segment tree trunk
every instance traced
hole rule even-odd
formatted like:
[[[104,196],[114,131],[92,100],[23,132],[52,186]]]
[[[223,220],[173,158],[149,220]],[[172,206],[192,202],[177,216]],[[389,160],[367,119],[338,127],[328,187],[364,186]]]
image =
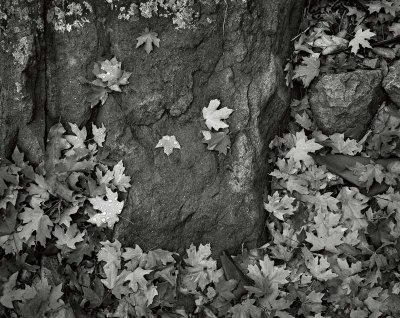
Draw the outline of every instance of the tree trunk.
[[[285,85],[283,69],[292,47],[291,38],[297,33],[303,5],[299,0],[268,0],[228,1],[217,6],[199,6],[201,15],[196,30],[177,30],[168,18],[141,18],[137,21],[121,21],[105,1],[90,0],[94,10],[84,27],[63,33],[57,31],[47,22],[39,23],[50,8],[49,1],[14,1],[14,11],[22,13],[10,15],[0,41],[0,139],[0,157],[9,157],[16,144],[32,162],[39,163],[44,159],[46,135],[50,127],[57,122],[71,122],[83,126],[89,123],[104,124],[108,132],[105,147],[109,149],[111,158],[117,161],[122,159],[132,182],[121,219],[114,229],[114,236],[127,245],[138,244],[145,249],[162,248],[181,251],[192,243],[210,243],[215,253],[225,249],[235,250],[245,243],[253,246],[264,241],[265,213],[263,209],[263,194],[267,184],[267,163],[268,143],[277,132],[289,104],[289,91]],[[85,101],[86,87],[78,81],[79,76],[90,79],[94,62],[114,57],[122,62],[123,69],[133,73],[121,94],[111,94],[106,103],[92,109]],[[206,149],[201,131],[205,128],[201,109],[208,106],[210,99],[220,99],[222,104],[234,110],[228,121],[232,145],[226,156]],[[148,54],[141,48],[136,50],[136,39],[146,27],[157,32],[161,46]],[[154,146],[163,135],[175,135],[182,148],[168,157]]]

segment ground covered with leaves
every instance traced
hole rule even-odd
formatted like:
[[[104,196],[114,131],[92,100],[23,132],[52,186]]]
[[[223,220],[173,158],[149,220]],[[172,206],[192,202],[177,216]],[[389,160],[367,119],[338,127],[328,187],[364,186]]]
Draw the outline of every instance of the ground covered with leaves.
[[[183,255],[159,249],[144,251],[138,246],[124,246],[117,240],[110,239],[115,222],[130,222],[121,216],[130,182],[122,161],[111,161],[103,144],[107,135],[106,127],[92,124],[86,127],[55,125],[49,131],[44,164],[34,167],[24,160],[24,155],[16,148],[11,159],[0,164],[0,315],[6,317],[125,317],[251,317],[315,317],[319,318],[348,317],[400,317],[400,160],[400,111],[383,103],[366,134],[358,141],[340,133],[325,136],[314,122],[305,90],[304,96],[292,102],[290,129],[270,142],[271,188],[264,205],[268,217],[266,223],[271,239],[268,244],[253,250],[243,249],[241,254],[232,257],[225,253],[220,256],[220,267],[211,256],[210,244],[191,245]],[[400,2],[383,0],[366,3],[354,1],[354,5],[321,1],[308,8],[303,31],[296,40],[294,57],[288,67],[288,85],[296,77],[307,87],[320,72],[350,71],[357,68],[381,68],[383,72],[399,52],[394,40],[400,33],[398,17]],[[228,156],[227,122],[232,110],[220,106],[219,100],[213,100],[203,110],[203,118],[209,131],[203,131],[205,147]],[[85,82],[95,88],[88,101],[94,106],[102,104],[109,94],[120,91],[120,85],[126,85],[130,73],[121,70],[117,59],[95,64],[95,82]],[[164,136],[155,147],[163,147],[167,156],[180,147],[174,136]],[[314,71],[309,71],[309,59],[313,59]]]

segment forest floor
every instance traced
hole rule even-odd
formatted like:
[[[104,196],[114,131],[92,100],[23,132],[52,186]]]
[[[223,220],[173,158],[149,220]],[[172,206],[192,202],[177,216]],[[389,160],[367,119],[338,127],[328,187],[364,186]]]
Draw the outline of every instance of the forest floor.
[[[242,249],[242,253],[235,256],[221,254],[220,265],[212,258],[210,244],[191,245],[185,256],[159,249],[144,252],[139,246],[125,247],[118,240],[108,241],[110,230],[119,219],[124,204],[117,196],[129,187],[130,178],[125,175],[122,161],[112,167],[102,164],[96,153],[106,137],[106,128],[93,125],[91,135],[86,130],[71,124],[72,135],[68,135],[61,124],[54,125],[49,134],[49,146],[55,159],[46,165],[46,171],[53,171],[65,177],[44,178],[39,169],[34,170],[17,147],[9,164],[0,166],[0,207],[2,211],[0,229],[0,317],[47,317],[56,318],[89,317],[226,317],[240,318],[277,317],[355,318],[400,317],[400,145],[400,103],[396,96],[400,96],[400,67],[395,62],[400,56],[400,2],[387,0],[364,2],[355,0],[345,4],[340,1],[318,1],[306,9],[300,35],[293,39],[295,52],[286,67],[288,84],[298,93],[291,106],[291,120],[285,133],[270,142],[271,190],[264,203],[267,215],[266,226],[270,235],[270,242],[253,250]],[[382,95],[367,125],[350,126],[335,132],[335,123],[324,122],[322,105],[313,102],[313,96],[319,96],[324,88],[317,85],[327,75],[333,82],[338,77],[358,71],[379,73]],[[177,148],[176,140],[160,140],[160,144],[167,152]],[[370,103],[355,101],[346,95],[364,114],[371,108]],[[13,206],[26,202],[26,208],[19,214]],[[84,171],[84,182],[70,171]],[[62,209],[62,202],[74,203],[67,209]],[[383,84],[391,76],[391,86]]]

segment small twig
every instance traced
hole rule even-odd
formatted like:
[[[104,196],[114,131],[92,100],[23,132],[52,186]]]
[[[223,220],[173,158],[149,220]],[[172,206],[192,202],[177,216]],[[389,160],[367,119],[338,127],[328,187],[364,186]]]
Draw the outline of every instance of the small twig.
[[[293,38],[290,40],[293,41],[297,39],[297,38],[306,32],[310,29],[310,26],[308,27],[303,31],[298,34]]]

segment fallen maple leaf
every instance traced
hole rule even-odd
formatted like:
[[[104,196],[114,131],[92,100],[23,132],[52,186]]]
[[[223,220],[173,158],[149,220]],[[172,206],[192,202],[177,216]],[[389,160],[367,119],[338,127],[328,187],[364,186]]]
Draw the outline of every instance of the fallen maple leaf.
[[[125,281],[129,281],[129,287],[135,292],[137,292],[139,288],[143,290],[146,290],[148,281],[147,280],[144,276],[151,273],[154,270],[146,270],[139,267],[137,267],[134,271],[130,273],[126,276]]]
[[[209,103],[208,107],[204,107],[202,111],[203,117],[205,119],[205,123],[207,127],[211,130],[212,128],[216,130],[217,131],[222,128],[226,128],[230,126],[221,120],[226,119],[232,114],[233,110],[226,107],[225,107],[221,109],[217,110],[221,102],[217,99],[212,99]]]
[[[94,141],[98,144],[98,146],[102,147],[106,137],[106,128],[105,128],[103,123],[102,122],[102,126],[98,128],[95,124],[92,123],[92,131],[94,138],[93,136]]]
[[[149,28],[146,27],[144,32],[137,38],[137,43],[136,48],[140,47],[141,45],[145,44],[145,50],[147,53],[148,55],[153,49],[153,44],[158,47],[159,47],[160,39],[157,38],[158,33],[150,31]]]
[[[351,52],[355,54],[358,52],[360,45],[365,48],[371,48],[371,46],[369,42],[368,41],[371,37],[377,35],[368,29],[364,31],[363,31],[361,27],[360,29],[358,29],[353,39],[349,42],[349,46],[351,46]]]
[[[72,132],[76,135],[66,135],[65,138],[72,146],[72,148],[68,150],[64,155],[69,156],[75,154],[76,149],[81,148],[86,148],[85,144],[84,143],[86,139],[87,135],[87,131],[85,126],[81,130],[76,124],[70,123],[68,124],[70,125]]]
[[[246,299],[241,303],[237,304],[229,309],[229,312],[232,313],[232,318],[261,318],[262,313],[262,309],[254,305],[254,304],[256,300],[254,299]]]
[[[363,185],[367,188],[367,192],[369,189],[374,181],[375,179],[377,183],[382,183],[383,180],[385,176],[384,172],[384,168],[382,165],[373,163],[364,165],[358,162],[355,163],[357,164],[353,167],[348,167],[349,170],[353,171],[354,174],[359,177],[358,180],[363,183]]]
[[[47,215],[45,215],[43,210],[39,207],[35,207],[33,209],[26,207],[24,211],[18,215],[24,224],[19,227],[18,236],[22,239],[28,241],[33,234],[33,232],[36,232],[36,241],[41,243],[42,246],[46,246],[46,238],[51,238],[51,230],[53,223]]]
[[[56,245],[60,250],[64,244],[65,245],[72,249],[76,249],[75,244],[84,240],[85,233],[80,232],[77,227],[76,223],[72,224],[74,225],[68,227],[65,232],[64,229],[58,225],[56,225],[55,229],[53,230],[53,234],[58,240],[56,241]]]
[[[107,83],[107,87],[111,90],[121,92],[119,85],[126,85],[129,83],[128,80],[131,75],[131,72],[122,71],[121,66],[121,62],[118,62],[114,56],[111,60],[106,60],[99,63],[95,63],[93,72],[98,78]],[[95,85],[98,83],[96,81],[91,83]]]
[[[319,57],[315,57],[311,56],[312,57],[304,57],[301,65],[297,65],[294,71],[294,74],[293,79],[295,79],[299,78],[302,82],[304,86],[304,87],[308,87],[313,79],[317,77],[318,76],[320,72],[319,67],[320,69],[320,61]]]
[[[313,44],[314,47],[323,48],[322,55],[326,55],[330,54],[335,51],[346,46],[349,42],[345,39],[334,35],[328,35],[324,33],[322,33],[319,38],[316,39]]]
[[[394,17],[396,16],[396,12],[398,9],[398,7],[392,2],[384,0],[379,0],[381,1],[373,1],[369,3],[366,3],[366,5],[370,14],[375,13],[379,13],[383,8],[386,14],[390,14]]]
[[[259,261],[261,269],[256,265],[248,265],[248,275],[255,283],[254,287],[250,286],[245,287],[252,293],[256,293],[256,296],[259,297],[270,294],[270,293],[278,290],[278,286],[287,284],[288,282],[287,278],[290,274],[290,270],[286,270],[283,266],[275,266],[273,261],[269,259],[268,255],[265,255],[263,259]]]
[[[163,136],[159,141],[155,147],[156,148],[164,147],[164,153],[168,156],[172,153],[174,148],[179,149],[181,149],[181,147],[177,140],[175,136]]]
[[[286,195],[282,197],[280,197],[278,191],[275,191],[275,192],[272,197],[268,195],[268,203],[264,203],[264,208],[268,211],[274,214],[274,216],[283,221],[284,221],[284,216],[287,215],[292,215],[296,210],[298,205],[294,206],[293,205],[294,200],[295,202],[295,198],[292,198]]]
[[[107,200],[104,200],[103,197],[98,196],[94,198],[89,198],[90,203],[92,204],[94,208],[102,212],[91,216],[88,222],[101,226],[106,224],[108,227],[112,229],[114,225],[119,219],[118,215],[121,213],[124,205],[123,200],[122,202],[118,201],[118,192],[112,192],[112,190],[106,187],[106,192]]]
[[[112,172],[113,174],[112,184],[120,191],[122,192],[126,192],[126,188],[127,188],[131,187],[130,183],[131,179],[131,177],[124,174],[125,168],[121,159],[113,168]]]
[[[334,134],[329,136],[330,141],[328,145],[332,147],[332,154],[338,153],[343,154],[350,155],[352,156],[362,151],[362,145],[361,145],[355,140],[350,138],[344,139],[344,134],[336,133]]]
[[[118,298],[116,299],[121,299],[122,295],[126,295],[130,293],[131,292],[128,287],[123,285],[125,284],[126,278],[130,272],[126,270],[123,270],[118,276],[116,267],[108,267],[104,269],[104,271],[106,275],[106,279],[101,279],[101,281],[107,288],[111,290],[112,294]]]
[[[305,262],[307,267],[312,275],[316,278],[321,281],[326,281],[334,278],[338,276],[337,274],[333,273],[331,269],[329,269],[330,265],[330,264],[327,259],[327,257],[321,256],[314,256],[316,257],[312,257],[311,261],[307,261]]]
[[[108,87],[91,86],[89,91],[86,96],[86,101],[90,104],[91,108],[95,107],[99,102],[100,101],[102,106],[105,103],[108,97],[108,93],[112,91],[107,88]]]
[[[186,267],[186,273],[183,278],[183,285],[189,290],[194,291],[198,286],[203,291],[206,285],[212,282],[216,283],[223,274],[221,270],[217,270],[217,265],[216,261],[211,258],[211,251],[210,244],[204,245],[200,244],[197,252],[195,245],[191,244],[191,245],[187,251],[188,258],[184,259],[185,263],[190,265]]]
[[[340,226],[336,226],[340,218],[340,214],[334,214],[329,212],[327,213],[320,213],[314,218],[316,225],[316,229],[317,235],[315,235],[311,232],[307,232],[305,240],[313,245],[310,251],[319,251],[324,249],[332,253],[340,253],[335,247],[343,244],[343,236],[346,229]]]
[[[343,213],[342,220],[347,220],[350,224],[353,231],[366,228],[369,225],[365,217],[361,212],[365,208],[368,206],[366,203],[369,199],[365,196],[360,193],[357,188],[343,187],[340,192],[337,198],[342,204],[342,209]]]
[[[202,131],[203,137],[203,143],[205,143],[208,145],[207,148],[209,150],[214,150],[224,154],[225,155],[227,154],[227,150],[230,148],[231,142],[227,132],[223,131],[224,132],[216,132],[216,133],[208,131]]]
[[[116,239],[115,238],[114,242],[110,242],[109,240],[101,242],[102,247],[98,253],[97,258],[99,262],[102,261],[106,262],[106,265],[104,265],[104,269],[108,268],[112,268],[120,269],[121,267],[121,243]]]
[[[312,157],[307,153],[314,152],[324,147],[319,144],[315,143],[314,139],[309,140],[308,141],[303,128],[301,132],[296,132],[296,142],[295,147],[291,148],[285,157],[290,159],[291,157],[295,162],[298,168],[301,164],[301,160],[307,167],[314,163]]]
[[[3,285],[2,295],[0,298],[0,303],[4,306],[8,308],[14,308],[13,303],[11,302],[18,300],[26,300],[31,299],[36,296],[36,292],[31,286],[26,286],[25,289],[15,289],[19,272],[13,273]]]
[[[125,262],[125,267],[130,271],[132,271],[138,267],[138,266],[143,267],[146,262],[147,254],[142,252],[144,251],[139,247],[141,246],[136,245],[134,249],[129,247],[125,248],[125,252],[122,255],[126,263]]]

